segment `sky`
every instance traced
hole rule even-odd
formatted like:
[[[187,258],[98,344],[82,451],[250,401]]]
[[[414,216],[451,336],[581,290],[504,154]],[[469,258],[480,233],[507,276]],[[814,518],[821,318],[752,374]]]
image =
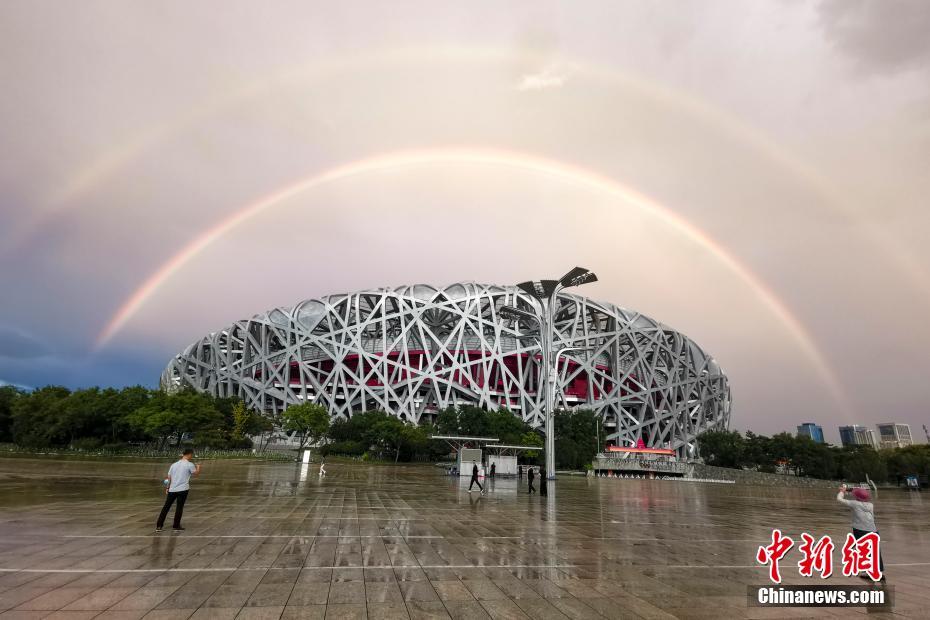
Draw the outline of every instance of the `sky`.
[[[156,385],[162,368],[187,344],[240,318],[319,296],[374,287],[471,281],[505,284],[560,275],[577,264],[594,270],[600,279],[576,292],[647,314],[695,339],[726,371],[733,390],[732,428],[772,434],[814,420],[835,443],[841,423],[909,422],[917,439],[930,421],[930,208],[930,4],[918,0],[736,1],[474,2],[59,2],[10,0],[0,10],[0,384],[88,386]]]

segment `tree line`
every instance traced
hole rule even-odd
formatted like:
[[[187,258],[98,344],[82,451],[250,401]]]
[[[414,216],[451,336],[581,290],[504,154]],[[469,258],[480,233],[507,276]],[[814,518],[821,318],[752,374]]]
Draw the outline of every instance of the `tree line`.
[[[542,455],[543,436],[507,409],[489,410],[471,406],[452,407],[439,412],[434,423],[411,424],[383,411],[357,412],[347,419],[332,419],[323,405],[308,403],[291,406],[276,420],[249,410],[238,398],[217,398],[190,390],[168,393],[139,386],[120,389],[96,387],[71,391],[61,386],[49,386],[27,392],[11,386],[0,387],[0,442],[10,442],[28,448],[117,449],[143,444],[162,450],[183,443],[216,449],[253,447],[251,438],[277,428],[298,434],[303,445],[320,445],[323,453],[406,461],[443,459],[450,453],[446,442],[428,439],[432,434],[498,437],[501,444],[539,446],[540,451],[525,451],[520,458],[535,463]],[[555,422],[557,468],[580,469],[589,466],[598,448],[597,435],[604,433],[596,414],[588,410],[558,411]]]
[[[772,473],[779,472],[824,479],[862,481],[867,477],[880,482],[897,482],[905,476],[919,474],[930,475],[930,445],[915,445],[903,448],[876,450],[869,446],[839,447],[818,443],[805,436],[797,436],[784,432],[769,437],[748,431],[745,436],[737,431],[708,431],[697,437],[701,456],[708,465],[746,469]]]
[[[234,398],[217,398],[192,391],[183,391],[171,394],[138,386],[117,389],[96,387],[72,391],[61,386],[48,386],[28,392],[9,386],[0,387],[0,442],[11,442],[24,447],[36,448],[67,447],[75,449],[121,448],[135,444],[147,444],[164,450],[171,442],[178,446],[185,437],[193,445],[219,449],[252,447],[249,437],[271,429],[272,425],[268,419],[246,409],[242,402]]]

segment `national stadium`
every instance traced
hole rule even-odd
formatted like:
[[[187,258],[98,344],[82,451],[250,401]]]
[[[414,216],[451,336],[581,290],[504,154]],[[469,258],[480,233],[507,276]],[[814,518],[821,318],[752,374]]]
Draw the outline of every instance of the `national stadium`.
[[[431,421],[446,407],[472,405],[489,409],[506,408],[537,429],[543,430],[545,400],[539,383],[545,376],[538,336],[527,324],[500,316],[504,305],[533,312],[535,300],[517,287],[458,282],[442,288],[422,284],[368,290],[307,300],[236,322],[191,344],[168,364],[161,377],[161,388],[170,391],[189,388],[221,397],[237,396],[253,409],[275,415],[292,404],[311,401],[324,405],[334,417],[369,410],[383,410],[409,422]],[[585,408],[598,412],[604,421],[606,445],[627,446],[642,442],[649,447],[674,449],[681,458],[697,456],[696,437],[704,430],[728,428],[731,394],[727,378],[714,359],[689,338],[642,314],[581,296],[559,293],[553,313],[553,350],[565,350],[556,356],[555,409]]]

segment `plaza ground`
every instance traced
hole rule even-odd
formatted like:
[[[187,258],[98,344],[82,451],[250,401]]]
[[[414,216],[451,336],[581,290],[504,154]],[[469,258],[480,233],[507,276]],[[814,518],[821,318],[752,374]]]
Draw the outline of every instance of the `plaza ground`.
[[[844,539],[850,517],[831,491],[698,483],[562,477],[551,486],[548,498],[530,494],[512,478],[494,481],[487,496],[466,493],[467,483],[432,466],[328,465],[328,476],[320,479],[315,465],[206,460],[202,477],[194,482],[185,512],[183,533],[152,531],[163,497],[160,481],[169,463],[0,459],[0,619],[364,618],[708,618],[853,617],[867,614],[867,609],[764,609],[747,607],[747,584],[767,584],[767,569],[755,564],[755,552],[777,526],[798,541],[802,531]],[[869,617],[930,617],[930,496],[889,490],[880,494],[877,511],[889,583],[895,587],[895,608]],[[781,566],[786,583],[820,583],[799,577],[795,549]],[[859,579],[833,576],[828,584],[862,585]]]

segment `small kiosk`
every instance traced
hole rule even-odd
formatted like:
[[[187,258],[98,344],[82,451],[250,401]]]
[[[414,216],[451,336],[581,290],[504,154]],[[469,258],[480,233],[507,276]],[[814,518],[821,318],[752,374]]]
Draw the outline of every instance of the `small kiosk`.
[[[442,440],[447,442],[456,453],[456,469],[460,476],[464,471],[467,476],[471,476],[471,464],[473,460],[479,467],[479,477],[485,476],[482,447],[497,443],[500,439],[483,437],[432,435],[430,439]]]
[[[542,451],[544,447],[538,446],[526,446],[493,444],[486,446],[488,453],[488,468],[490,468],[491,464],[495,464],[495,475],[517,476],[518,468],[517,458],[519,452],[533,450]]]

